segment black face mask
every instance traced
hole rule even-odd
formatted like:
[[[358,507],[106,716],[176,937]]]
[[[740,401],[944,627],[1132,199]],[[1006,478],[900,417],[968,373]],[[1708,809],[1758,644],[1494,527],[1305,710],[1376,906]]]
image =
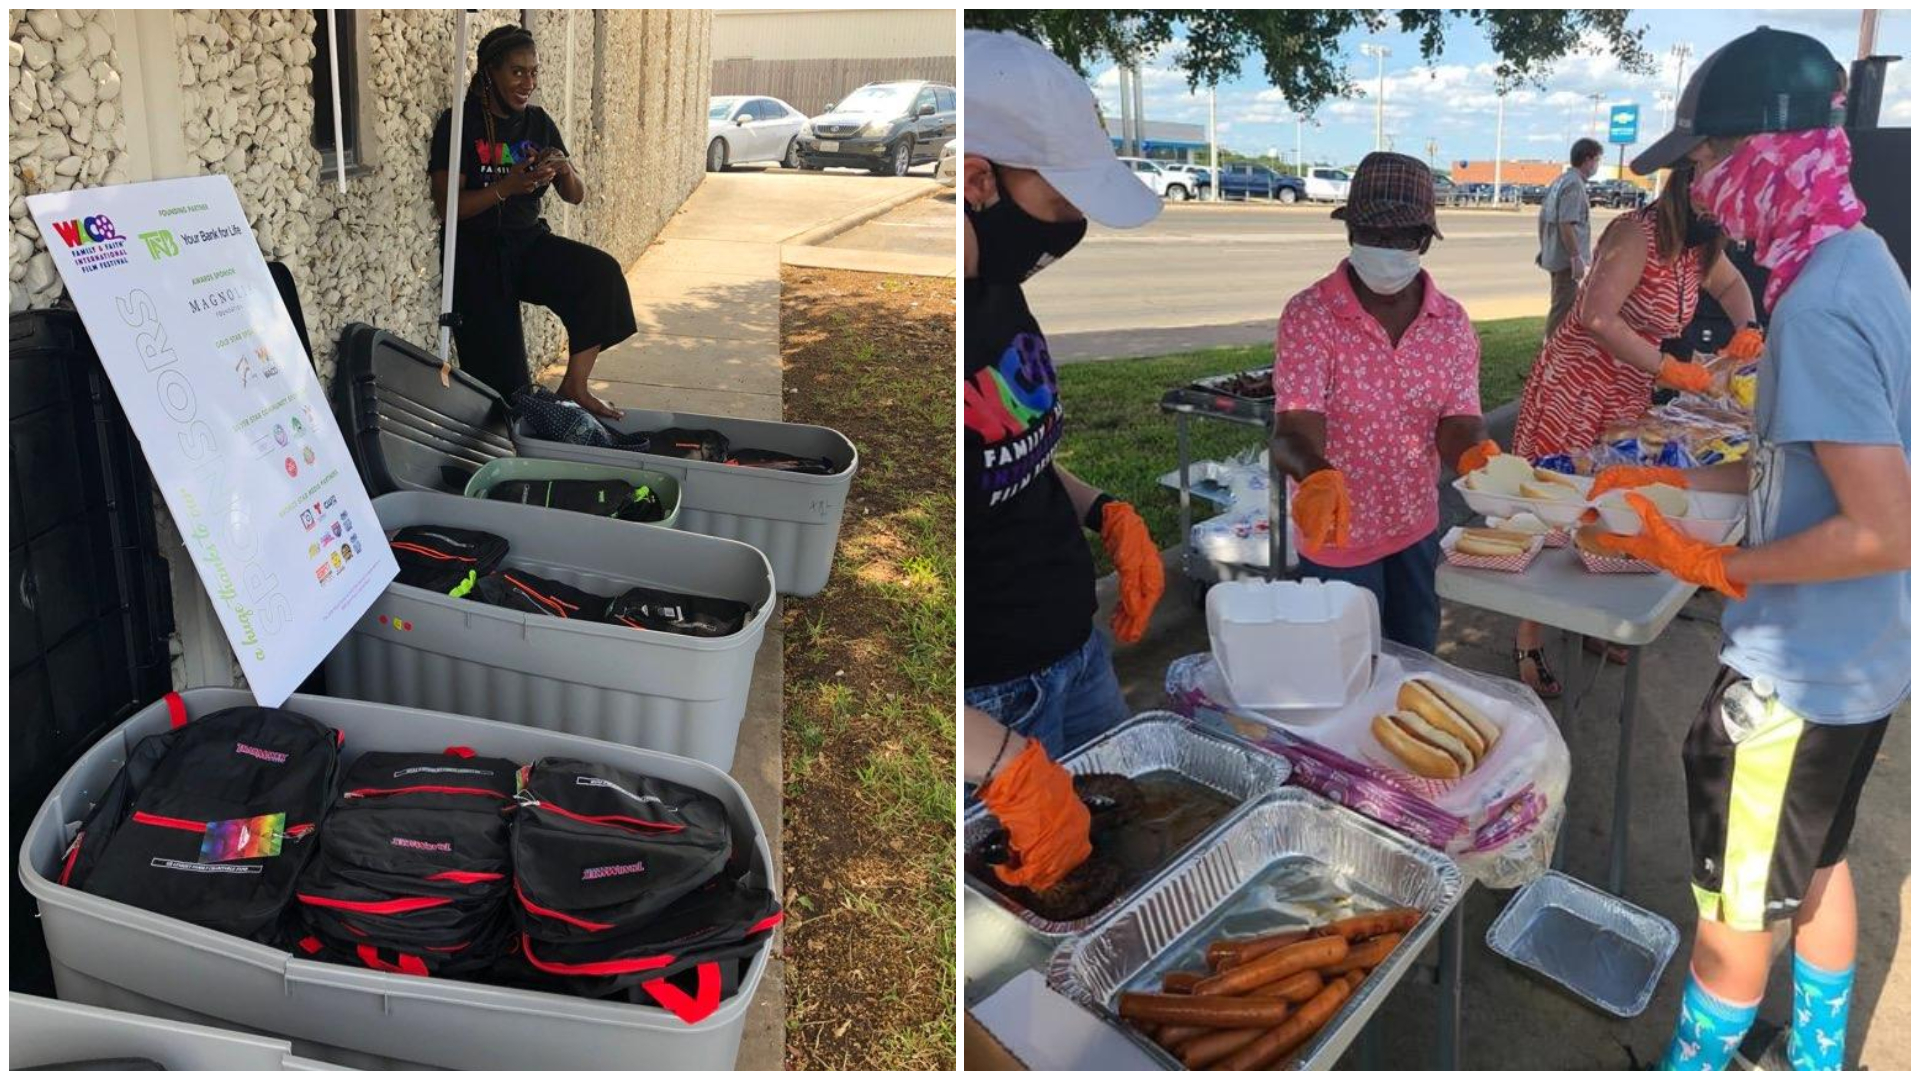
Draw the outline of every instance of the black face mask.
[[[1001,196],[994,205],[983,210],[966,207],[967,219],[974,229],[978,254],[976,276],[981,280],[1000,283],[1019,284],[1067,254],[1082,240],[1087,230],[1085,218],[1069,222],[1047,222],[1037,219],[1020,207],[1007,191],[996,165],[995,174]]]

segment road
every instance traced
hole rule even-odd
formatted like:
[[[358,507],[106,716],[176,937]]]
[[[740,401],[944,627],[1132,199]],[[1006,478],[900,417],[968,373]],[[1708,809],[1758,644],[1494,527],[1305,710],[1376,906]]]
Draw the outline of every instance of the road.
[[[1138,230],[1110,230],[1095,224],[1071,258],[1027,282],[1027,297],[1046,330],[1054,359],[1064,361],[1162,354],[1183,349],[1270,341],[1275,321],[1287,299],[1330,271],[1348,248],[1343,224],[1329,219],[1330,207],[1256,205],[1168,205],[1156,221]],[[1548,277],[1532,264],[1537,248],[1535,207],[1520,213],[1441,209],[1439,223],[1445,239],[1437,240],[1423,262],[1446,292],[1463,303],[1475,319],[1545,314],[1548,297]],[[1596,209],[1592,228],[1596,237],[1616,212]]]

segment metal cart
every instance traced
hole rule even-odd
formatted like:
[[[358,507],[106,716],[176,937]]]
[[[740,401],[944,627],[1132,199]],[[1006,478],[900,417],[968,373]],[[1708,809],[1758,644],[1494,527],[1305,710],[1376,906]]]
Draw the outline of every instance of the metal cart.
[[[1209,377],[1165,392],[1160,403],[1161,411],[1174,417],[1179,465],[1180,532],[1183,574],[1191,582],[1194,601],[1203,604],[1206,588],[1221,581],[1256,579],[1273,580],[1295,577],[1298,568],[1285,542],[1286,481],[1275,463],[1269,463],[1269,558],[1266,566],[1218,561],[1202,557],[1192,550],[1192,493],[1189,424],[1195,418],[1270,430],[1273,399],[1270,390],[1261,397],[1247,391],[1256,387],[1270,388],[1272,371],[1270,367]]]

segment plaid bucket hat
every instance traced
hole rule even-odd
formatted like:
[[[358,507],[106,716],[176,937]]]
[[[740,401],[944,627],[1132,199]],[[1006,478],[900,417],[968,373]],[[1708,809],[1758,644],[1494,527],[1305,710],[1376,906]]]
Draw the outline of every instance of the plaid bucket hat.
[[[1347,202],[1333,211],[1331,217],[1358,226],[1380,228],[1424,226],[1437,238],[1444,238],[1437,226],[1432,175],[1427,165],[1418,159],[1404,154],[1376,151],[1365,155],[1350,180]]]

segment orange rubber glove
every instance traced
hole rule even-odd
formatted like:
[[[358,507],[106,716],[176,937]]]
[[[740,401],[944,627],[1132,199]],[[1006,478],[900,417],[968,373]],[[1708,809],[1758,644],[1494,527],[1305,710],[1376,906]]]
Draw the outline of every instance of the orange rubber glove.
[[[1607,467],[1597,474],[1589,492],[1589,501],[1613,490],[1624,490],[1656,484],[1665,484],[1680,488],[1687,488],[1689,484],[1684,471],[1673,467],[1620,465]]]
[[[1090,812],[1075,793],[1069,772],[1049,759],[1039,740],[1029,740],[1024,749],[988,781],[979,796],[1008,833],[1011,862],[994,867],[996,875],[1007,884],[1039,891],[1052,887],[1091,855]]]
[[[1309,555],[1327,546],[1340,547],[1349,543],[1351,506],[1343,475],[1337,469],[1327,468],[1313,473],[1298,485],[1291,507],[1291,517],[1301,533],[1303,547]]]
[[[1682,533],[1664,518],[1650,500],[1637,492],[1628,492],[1626,500],[1642,519],[1643,529],[1639,535],[1602,534],[1595,540],[1603,549],[1632,557],[1666,570],[1682,581],[1714,589],[1734,599],[1745,599],[1746,585],[1731,581],[1727,576],[1724,564],[1725,556],[1738,548],[1704,542]]]
[[[1703,393],[1710,389],[1713,379],[1712,373],[1703,365],[1681,361],[1671,356],[1663,356],[1660,370],[1655,380],[1660,384],[1681,391],[1695,393]]]
[[[1735,332],[1722,354],[1742,362],[1759,357],[1764,350],[1764,336],[1757,327],[1748,326]]]
[[[1131,645],[1143,636],[1152,612],[1164,592],[1165,582],[1160,552],[1139,515],[1129,503],[1111,500],[1103,507],[1100,532],[1103,545],[1118,572],[1119,598],[1111,622],[1116,641]]]
[[[1484,467],[1492,457],[1500,455],[1501,451],[1497,443],[1489,438],[1462,453],[1456,465],[1456,472],[1463,476]]]

